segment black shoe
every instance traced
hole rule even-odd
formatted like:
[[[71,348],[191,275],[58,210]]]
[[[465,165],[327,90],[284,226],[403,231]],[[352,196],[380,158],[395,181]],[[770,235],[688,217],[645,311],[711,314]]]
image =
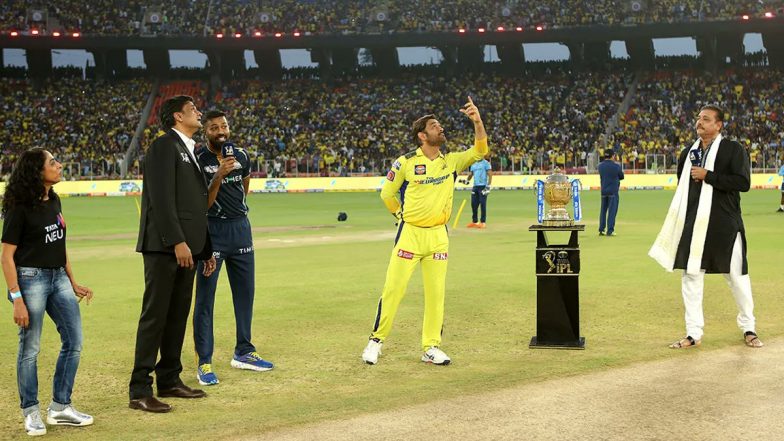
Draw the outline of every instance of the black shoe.
[[[781,207],[776,211],[779,212],[784,212],[784,208],[783,210]]]
[[[134,409],[155,413],[165,413],[171,411],[171,406],[165,403],[158,400],[152,396],[149,396],[138,399],[131,399],[129,403],[129,408]]]
[[[183,384],[182,384],[166,389],[162,390],[158,389],[158,397],[165,398],[165,397],[186,398],[201,398],[207,395],[203,390],[193,389]]]
[[[602,231],[600,231],[599,234],[599,236],[605,236],[605,233]]]

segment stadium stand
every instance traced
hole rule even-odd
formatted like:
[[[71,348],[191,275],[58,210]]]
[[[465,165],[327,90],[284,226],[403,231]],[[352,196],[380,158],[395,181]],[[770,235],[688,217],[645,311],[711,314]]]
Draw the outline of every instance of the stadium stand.
[[[627,168],[644,168],[645,155],[656,154],[665,156],[668,164],[673,164],[681,148],[693,142],[694,136],[693,125],[694,117],[702,105],[713,103],[721,105],[728,114],[725,132],[742,143],[749,150],[753,168],[773,168],[784,160],[784,124],[782,112],[784,108],[784,96],[781,82],[783,71],[779,69],[761,68],[757,69],[728,69],[713,76],[693,70],[682,71],[672,70],[649,73],[638,87],[635,102],[623,118],[613,142],[616,150],[623,153]]]
[[[570,0],[520,0],[479,2],[471,0],[455,0],[440,2],[424,2],[417,0],[383,1],[314,0],[310,1],[274,0],[259,2],[244,0],[175,0],[159,3],[137,0],[97,0],[89,2],[70,0],[43,3],[20,0],[4,0],[0,6],[0,30],[28,31],[33,28],[47,30],[43,22],[33,22],[28,11],[43,11],[50,18],[48,31],[61,30],[79,30],[86,35],[207,35],[238,32],[248,35],[255,32],[298,31],[315,34],[438,31],[454,31],[459,28],[471,29],[504,27],[508,29],[541,25],[548,27],[704,21],[709,20],[737,20],[744,14],[759,18],[766,12],[784,14],[784,0],[630,0],[621,2],[605,0],[575,2]]]
[[[0,104],[0,119],[4,127],[0,134],[0,145],[2,149],[0,160],[0,175],[8,173],[19,152],[32,147],[42,147],[54,153],[65,166],[64,173],[67,180],[81,176],[119,176],[120,165],[139,122],[141,111],[151,86],[141,79],[109,83],[78,78],[60,78],[34,83],[30,80],[3,78],[0,82],[1,99]]]

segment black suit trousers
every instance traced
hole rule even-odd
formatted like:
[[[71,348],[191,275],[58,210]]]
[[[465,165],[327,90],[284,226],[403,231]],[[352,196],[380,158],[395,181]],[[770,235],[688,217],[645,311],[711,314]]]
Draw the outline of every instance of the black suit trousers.
[[[134,366],[130,383],[130,399],[137,399],[152,395],[152,381],[151,372],[155,372],[158,390],[168,389],[182,383],[179,376],[182,371],[181,354],[187,322],[192,300],[195,269],[182,268],[178,266],[175,255],[166,253],[143,253],[145,282],[145,288],[136,341]],[[160,351],[160,360],[156,363]]]

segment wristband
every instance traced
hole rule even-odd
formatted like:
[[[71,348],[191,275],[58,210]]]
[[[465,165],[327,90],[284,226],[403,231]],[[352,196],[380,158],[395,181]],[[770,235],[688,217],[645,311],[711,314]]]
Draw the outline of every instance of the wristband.
[[[8,293],[9,297],[12,301],[14,300],[22,297],[21,291],[18,291],[14,292],[9,290]]]

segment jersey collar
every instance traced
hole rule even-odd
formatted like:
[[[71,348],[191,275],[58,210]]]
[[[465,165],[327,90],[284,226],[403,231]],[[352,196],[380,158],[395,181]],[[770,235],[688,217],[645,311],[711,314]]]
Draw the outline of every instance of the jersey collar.
[[[416,151],[416,156],[421,156],[425,157],[424,153],[421,147],[418,147]],[[444,159],[445,157],[442,151],[439,150],[439,154],[438,157]]]

